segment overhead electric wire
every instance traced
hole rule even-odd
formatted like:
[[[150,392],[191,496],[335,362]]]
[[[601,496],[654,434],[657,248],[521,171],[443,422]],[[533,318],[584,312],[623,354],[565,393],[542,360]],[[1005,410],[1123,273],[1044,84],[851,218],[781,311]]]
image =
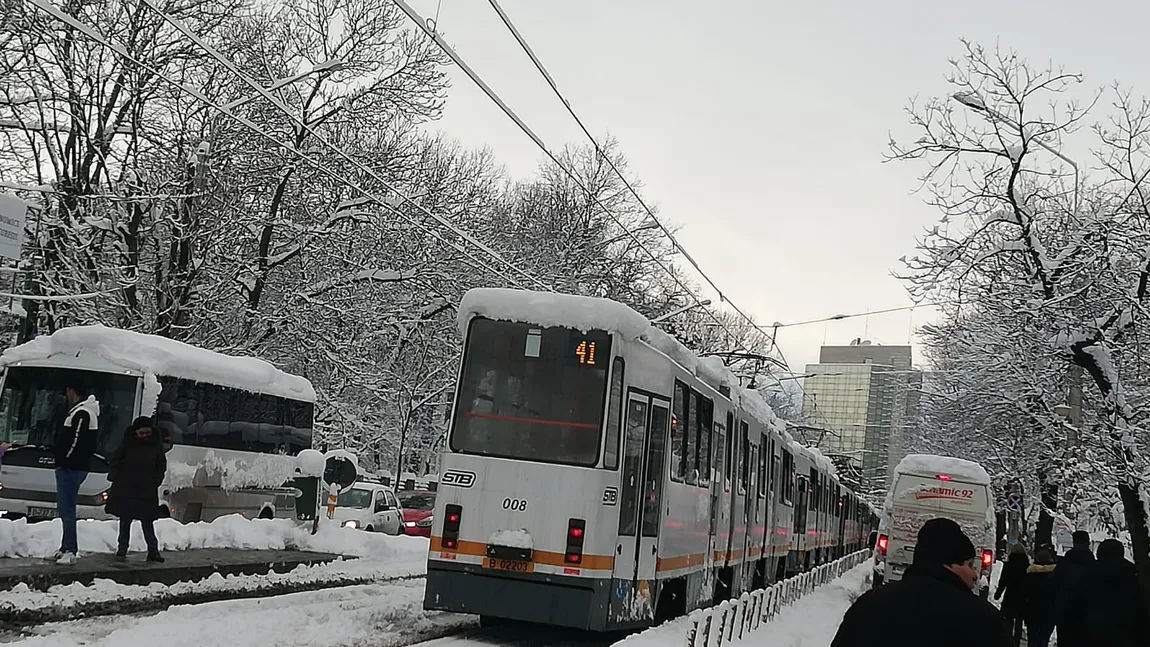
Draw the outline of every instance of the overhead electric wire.
[[[621,221],[578,177],[574,172],[565,166],[536,133],[503,100],[457,52],[439,36],[438,31],[429,28],[421,15],[417,12],[404,0],[393,0],[430,39],[463,71],[544,153],[562,172],[566,175],[630,237],[651,259],[694,299],[696,304],[702,306],[702,301],[684,281],[677,276],[673,270],[662,263],[659,259],[632,230],[625,226]],[[726,324],[720,320],[714,312],[704,308],[705,312],[722,327],[729,337],[744,350],[748,350]],[[654,219],[661,229],[667,230],[658,220]],[[729,303],[725,296],[720,293],[720,298]],[[648,214],[654,217],[648,208]],[[597,151],[601,151],[596,143]]]
[[[630,181],[617,167],[609,156],[604,151],[598,141],[577,113],[571,103],[562,93],[551,75],[520,32],[496,0],[487,0],[527,55],[587,138],[591,141],[597,153],[604,159],[611,169],[621,180],[630,193],[646,212],[653,222],[657,224],[671,243],[677,252],[681,254],[711,288],[715,290],[721,302],[725,303],[754,328],[760,326],[731,300],[707,274],[679,241],[672,231],[658,219]]]
[[[496,0],[488,0],[492,7],[573,119],[593,146],[599,157],[605,161],[654,223],[658,225],[677,252],[683,256],[702,278],[717,294],[721,302],[725,303],[752,328],[762,333],[764,328],[737,306],[707,274],[678,240],[672,231],[661,222],[639,194],[628,178],[617,167],[568,100],[559,89],[555,81],[527,41]],[[438,35],[438,25],[435,31],[429,30],[414,10],[403,0],[394,0],[428,36],[432,38],[505,113],[516,122],[555,163],[578,183],[574,175],[562,166],[541,140],[498,96]],[[749,353],[750,349],[711,310],[705,310],[740,348]],[[790,369],[785,356],[772,334],[770,338],[771,349],[777,352],[785,368]],[[669,270],[665,270],[694,298],[697,304],[702,305],[702,300]],[[817,401],[812,400],[814,412],[828,422],[820,410]],[[798,384],[805,400],[807,396],[804,385]],[[653,254],[639,243],[641,247],[658,263]],[[624,230],[630,232],[616,219]],[[637,238],[632,234],[632,238],[638,243]]]
[[[194,88],[188,87],[166,76],[160,71],[128,53],[123,46],[110,40],[93,27],[80,21],[43,0],[28,0],[32,5],[56,19],[72,27],[184,93],[226,115],[307,163],[322,174],[350,188],[389,210],[405,220],[461,253],[481,268],[503,277],[519,287],[524,287],[522,283],[482,262],[460,246],[424,225],[384,199],[332,171],[289,144],[278,139],[249,120],[216,103]],[[354,165],[360,168],[390,191],[415,207],[507,267],[527,277],[531,282],[553,292],[551,287],[508,261],[487,246],[456,227],[443,217],[433,213],[396,188],[369,168],[353,159],[345,152],[325,140],[306,124],[300,124],[305,129]],[[294,120],[294,115],[257,83],[249,81],[261,95],[270,100]],[[145,0],[150,8],[186,34],[186,29]],[[227,65],[227,61],[214,54],[212,55]],[[193,41],[200,40],[192,34]],[[236,72],[241,78],[248,79]]]

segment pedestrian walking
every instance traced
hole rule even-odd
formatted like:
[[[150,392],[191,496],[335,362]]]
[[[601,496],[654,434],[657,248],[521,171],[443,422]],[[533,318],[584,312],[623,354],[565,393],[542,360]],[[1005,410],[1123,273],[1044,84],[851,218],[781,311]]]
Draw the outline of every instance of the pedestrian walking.
[[[123,559],[127,557],[130,541],[131,527],[134,520],[140,522],[148,551],[146,560],[150,562],[164,562],[160,554],[154,524],[159,515],[158,489],[162,484],[166,470],[165,448],[153,428],[153,420],[149,417],[138,417],[125,433],[122,443],[111,458],[108,478],[111,484],[105,511],[120,518],[117,557]]]
[[[1054,574],[1056,568],[1053,548],[1044,546],[1035,551],[1035,562],[1028,567],[1024,581],[1025,601],[1024,614],[1029,647],[1048,647],[1054,628],[1055,585]]]
[[[1009,557],[1000,575],[994,598],[1002,601],[1000,607],[1001,612],[1012,628],[1013,645],[1017,647],[1020,643],[1023,631],[1025,600],[1024,581],[1030,564],[1025,549],[1021,543],[1013,543],[1009,549]]]
[[[1081,609],[1071,602],[1080,590],[1084,579],[1092,570],[1095,565],[1095,555],[1091,552],[1089,534],[1084,531],[1075,531],[1072,535],[1073,546],[1060,560],[1054,576],[1055,596],[1055,619],[1059,647],[1090,647],[1093,645],[1083,638],[1081,627],[1082,621]]]
[[[1100,647],[1145,647],[1150,644],[1149,620],[1144,612],[1145,606],[1138,583],[1134,564],[1125,559],[1123,544],[1115,539],[1107,539],[1098,546],[1096,564],[1083,578],[1079,586],[1068,598],[1068,604],[1077,611],[1081,620],[1078,629],[1079,644]],[[1065,647],[1060,634],[1059,645]]]
[[[974,594],[980,578],[980,567],[976,548],[956,522],[944,518],[935,518],[926,522],[919,531],[912,565],[901,579],[865,593],[847,611],[830,647],[973,647],[1005,647],[1011,644],[1009,630],[1002,617],[992,604]]]
[[[77,523],[77,500],[80,488],[87,477],[91,461],[97,445],[100,405],[85,384],[74,384],[66,387],[65,393],[70,409],[61,428],[57,432],[54,444],[55,474],[57,490],[57,507],[62,526],[61,545],[56,555],[57,563],[64,565],[74,564],[77,560],[78,550]]]

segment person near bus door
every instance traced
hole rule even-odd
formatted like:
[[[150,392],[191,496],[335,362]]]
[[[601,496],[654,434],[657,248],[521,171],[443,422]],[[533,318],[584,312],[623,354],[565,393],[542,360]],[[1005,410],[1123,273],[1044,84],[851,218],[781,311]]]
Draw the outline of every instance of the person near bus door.
[[[846,612],[831,647],[972,647],[1005,647],[1011,644],[1009,629],[996,608],[973,593],[980,581],[980,565],[976,548],[957,523],[947,518],[935,518],[926,522],[919,531],[912,565],[901,579],[864,593]]]
[[[112,482],[105,511],[120,518],[117,558],[123,559],[127,557],[133,520],[140,521],[148,551],[146,560],[150,562],[163,562],[154,528],[154,521],[159,517],[159,504],[158,489],[162,484],[166,470],[165,448],[154,429],[151,417],[138,417],[125,433],[122,443],[111,458],[108,479]]]
[[[1024,546],[1019,542],[1010,545],[1008,560],[1001,573],[995,595],[996,600],[1002,599],[1000,608],[1003,615],[1012,626],[1013,630],[1012,636],[1014,645],[1020,645],[1023,629],[1025,600],[1025,578],[1030,565]]]
[[[73,384],[66,388],[65,393],[70,409],[54,440],[55,475],[57,490],[57,507],[62,526],[61,546],[56,555],[57,563],[64,565],[74,564],[77,560],[78,550],[77,523],[77,500],[80,488],[86,478],[97,443],[100,405],[84,384]]]

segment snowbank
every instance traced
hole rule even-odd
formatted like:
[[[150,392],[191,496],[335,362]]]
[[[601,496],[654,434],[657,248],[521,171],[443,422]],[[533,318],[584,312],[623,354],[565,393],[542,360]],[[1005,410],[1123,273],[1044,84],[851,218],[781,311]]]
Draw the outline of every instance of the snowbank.
[[[457,631],[476,622],[475,617],[423,611],[423,582],[396,582],[352,587],[320,592],[297,593],[270,598],[239,600],[175,607],[149,617],[119,616],[113,619],[98,618],[37,627],[33,631],[39,635],[13,643],[22,647],[74,647],[78,645],[93,647],[201,647],[205,645],[226,645],[230,647],[346,647],[350,645],[406,645]]]
[[[498,288],[477,288],[468,291],[462,299],[458,312],[458,320],[461,333],[465,335],[470,318],[475,315],[497,320],[534,324],[547,327],[554,326],[570,327],[585,332],[596,329],[619,333],[629,339],[636,339],[651,326],[647,319],[626,305],[607,299],[554,293]]]
[[[0,368],[22,361],[42,359],[57,355],[78,355],[82,353],[93,355],[115,366],[144,375],[146,388],[160,374],[309,402],[315,402],[315,392],[310,382],[304,378],[284,373],[268,362],[252,357],[229,356],[161,337],[97,325],[65,328],[4,351],[0,358]]]
[[[420,576],[426,574],[426,550],[384,561],[367,559],[339,560],[326,564],[301,565],[286,573],[271,572],[263,575],[222,575],[217,572],[202,580],[180,582],[170,585],[155,583],[144,585],[122,584],[100,578],[88,586],[78,583],[54,586],[42,593],[22,583],[7,591],[0,592],[0,614],[22,614],[51,619],[124,612],[126,606],[137,612],[143,607],[186,602],[193,599],[250,597],[306,588],[314,589]]]
[[[733,647],[809,647],[830,645],[847,610],[865,588],[865,577],[872,567],[869,560],[827,585],[820,587],[791,606],[785,608],[771,622],[750,635],[729,644]]]
[[[932,477],[938,474],[946,474],[961,481],[981,485],[989,486],[991,482],[990,476],[982,466],[975,462],[953,457],[919,454],[909,454],[895,467],[895,473],[910,473],[927,475]]]
[[[774,619],[765,623],[756,631],[740,640],[729,642],[724,641],[723,645],[750,647],[812,647],[829,645],[847,609],[866,587],[865,579],[872,566],[869,559],[839,578],[816,589],[779,613]],[[661,647],[683,644],[690,625],[690,617],[683,617],[628,637],[616,643],[614,647]]]
[[[311,536],[309,528],[287,519],[250,520],[238,515],[229,515],[210,522],[183,524],[171,519],[159,519],[155,525],[162,552],[204,548],[266,549],[275,550],[294,549],[376,559],[419,553],[426,557],[427,539],[402,536],[394,537],[343,528],[323,521],[317,534]],[[0,519],[0,557],[49,557],[58,548],[61,529],[59,520],[30,524],[23,520]],[[118,521],[81,520],[77,523],[80,553],[114,553],[117,547]],[[136,524],[133,528],[132,546],[141,547],[145,544],[140,527]]]

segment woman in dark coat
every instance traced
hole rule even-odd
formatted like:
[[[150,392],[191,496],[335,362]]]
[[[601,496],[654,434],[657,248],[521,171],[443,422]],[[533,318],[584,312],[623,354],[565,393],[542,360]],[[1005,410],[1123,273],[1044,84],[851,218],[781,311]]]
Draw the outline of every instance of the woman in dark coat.
[[[105,511],[120,518],[117,558],[127,557],[132,520],[140,520],[148,549],[147,562],[163,562],[154,528],[154,521],[159,515],[158,489],[162,483],[166,470],[165,448],[154,431],[152,419],[148,417],[140,417],[135,420],[126,432],[120,447],[111,458],[108,479],[112,482]]]
[[[1002,615],[1012,624],[1013,632],[1013,643],[1017,646],[1021,641],[1025,603],[1024,579],[1030,563],[1024,548],[1019,542],[1010,546],[1010,554],[1006,564],[1003,568],[995,595],[996,600],[1002,598],[1001,609]]]
[[[1042,547],[1035,552],[1035,563],[1028,568],[1025,578],[1026,603],[1025,608],[1025,621],[1029,647],[1048,647],[1055,624],[1055,617],[1054,613],[1057,589],[1054,579],[1055,561],[1054,551],[1047,547]]]

